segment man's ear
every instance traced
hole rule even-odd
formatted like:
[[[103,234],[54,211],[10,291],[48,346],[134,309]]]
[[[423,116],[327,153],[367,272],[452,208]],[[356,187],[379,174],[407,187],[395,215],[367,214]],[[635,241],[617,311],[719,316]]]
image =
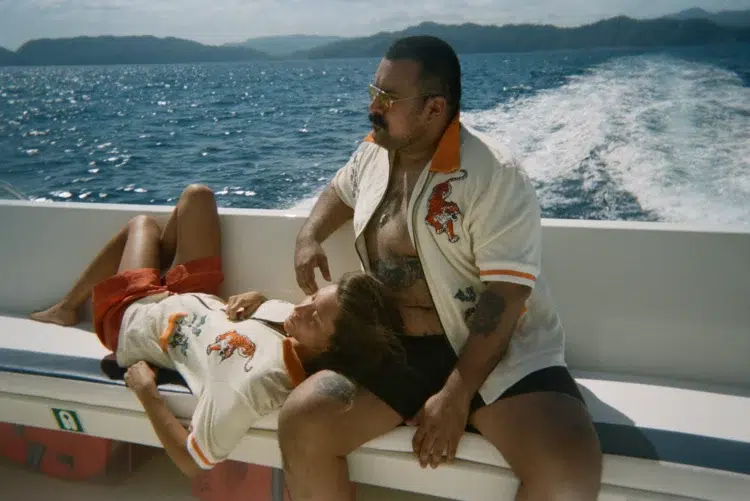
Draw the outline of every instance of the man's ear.
[[[428,97],[427,109],[428,111],[428,120],[440,120],[447,112],[447,108],[448,108],[446,99],[442,96]]]

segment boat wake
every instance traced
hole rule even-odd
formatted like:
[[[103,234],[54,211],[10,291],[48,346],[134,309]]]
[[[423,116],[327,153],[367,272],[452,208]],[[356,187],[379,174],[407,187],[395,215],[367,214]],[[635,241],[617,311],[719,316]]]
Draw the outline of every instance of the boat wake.
[[[527,170],[536,183],[545,217],[624,220],[651,220],[724,224],[750,224],[750,141],[746,138],[750,125],[750,90],[737,74],[709,64],[693,62],[662,55],[647,55],[620,58],[594,68],[584,75],[574,76],[563,86],[516,99],[489,110],[465,113],[463,121],[512,146],[524,159]]]

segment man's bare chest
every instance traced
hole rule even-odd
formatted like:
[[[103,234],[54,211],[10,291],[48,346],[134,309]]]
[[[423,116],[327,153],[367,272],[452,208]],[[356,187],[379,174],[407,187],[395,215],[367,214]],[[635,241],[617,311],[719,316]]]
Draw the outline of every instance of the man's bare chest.
[[[417,195],[415,191],[419,173],[406,173],[401,175],[397,173],[392,177],[384,196],[365,228],[365,238],[371,271],[386,285],[399,306],[407,335],[424,335],[441,333],[442,329],[426,282],[423,268],[414,246],[410,230],[409,219],[411,215],[409,208],[411,198]]]
[[[386,193],[370,219],[365,230],[365,237],[368,244],[368,253],[372,263],[374,258],[379,259],[391,256],[415,256],[416,252],[412,243],[409,226],[409,203],[414,191],[418,176],[413,173],[396,172],[392,174]]]

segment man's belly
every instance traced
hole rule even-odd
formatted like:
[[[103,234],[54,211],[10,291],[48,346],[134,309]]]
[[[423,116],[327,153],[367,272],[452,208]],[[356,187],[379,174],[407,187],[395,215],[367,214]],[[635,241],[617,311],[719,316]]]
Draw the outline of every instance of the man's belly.
[[[408,335],[419,336],[427,335],[442,334],[443,330],[436,311],[433,309],[413,307],[401,307],[401,313],[405,327],[404,334]]]
[[[393,292],[393,296],[398,306],[405,326],[405,330],[404,334],[418,336],[426,335],[443,334],[442,326],[438,315],[428,291],[425,283],[421,281],[412,287],[404,291]]]

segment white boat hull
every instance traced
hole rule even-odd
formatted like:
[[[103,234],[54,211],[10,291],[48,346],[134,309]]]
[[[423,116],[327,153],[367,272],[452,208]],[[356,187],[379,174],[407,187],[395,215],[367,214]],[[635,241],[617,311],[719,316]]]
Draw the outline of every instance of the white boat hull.
[[[565,327],[568,343],[567,358],[596,421],[605,449],[602,501],[675,500],[747,501],[750,492],[750,229],[706,228],[649,223],[624,223],[544,220],[544,268]],[[105,381],[97,371],[100,358],[107,353],[87,327],[64,328],[31,322],[23,315],[57,301],[109,236],[132,216],[141,213],[166,214],[169,207],[77,204],[39,204],[0,200],[0,421],[54,429],[58,427],[50,408],[75,409],[90,435],[155,446],[159,443],[138,403],[120,382]],[[502,456],[478,435],[467,434],[461,442],[457,461],[434,470],[420,468],[410,451],[411,428],[402,427],[363,446],[348,457],[352,478],[359,483],[464,501],[512,500],[518,483]],[[296,301],[303,297],[295,283],[292,265],[294,238],[305,218],[282,211],[222,209],[226,295],[254,288],[269,296]],[[231,458],[278,468],[281,464],[273,414],[249,431]],[[325,243],[333,276],[358,267],[348,225]],[[163,388],[171,408],[182,418],[189,421],[195,401],[184,388]],[[75,378],[54,364],[74,357],[80,372]],[[14,353],[28,361],[12,366],[7,355]]]

